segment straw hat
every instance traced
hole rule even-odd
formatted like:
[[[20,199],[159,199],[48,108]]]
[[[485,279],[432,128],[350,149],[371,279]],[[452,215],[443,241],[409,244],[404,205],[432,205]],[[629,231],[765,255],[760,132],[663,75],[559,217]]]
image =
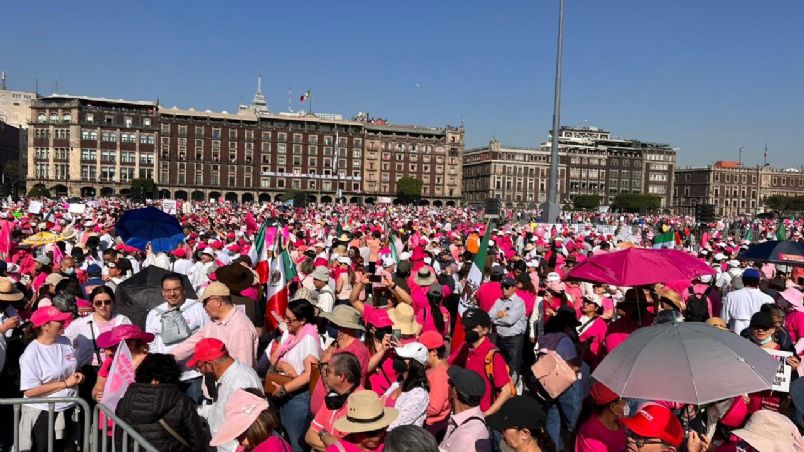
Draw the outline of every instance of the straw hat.
[[[334,426],[337,430],[346,433],[353,433],[368,432],[385,428],[391,424],[398,417],[399,413],[397,409],[384,407],[378,395],[374,391],[366,390],[355,392],[348,397],[347,404],[347,411],[346,416],[342,417],[335,421]]]
[[[759,410],[754,413],[742,429],[733,430],[732,434],[741,438],[755,449],[764,452],[793,452],[802,450],[804,446],[804,441],[795,424],[782,414],[768,410]]]
[[[435,276],[430,268],[426,266],[419,269],[415,278],[414,281],[420,287],[432,285],[436,280]]]
[[[0,278],[0,302],[15,302],[21,300],[24,296],[22,292],[20,292],[10,280],[6,278]]]
[[[360,314],[357,310],[350,306],[340,305],[335,307],[333,311],[328,313],[323,311],[319,316],[326,319],[337,326],[343,328],[355,330],[365,331],[365,328],[360,323]]]
[[[291,301],[301,300],[305,300],[309,302],[314,305],[316,305],[318,300],[318,294],[310,290],[305,287],[300,287],[296,292],[293,297]]]
[[[421,331],[422,327],[415,319],[414,309],[409,305],[405,303],[400,303],[395,308],[388,311],[388,316],[393,322],[393,329],[397,329],[400,330],[402,335],[417,335]]]

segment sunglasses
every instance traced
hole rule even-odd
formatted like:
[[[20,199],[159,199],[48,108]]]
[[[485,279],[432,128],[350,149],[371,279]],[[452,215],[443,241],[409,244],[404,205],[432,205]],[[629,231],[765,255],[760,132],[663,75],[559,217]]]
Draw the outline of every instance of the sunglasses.
[[[110,299],[95,299],[97,300],[93,301],[93,305],[98,307],[103,306],[111,306],[114,302]]]

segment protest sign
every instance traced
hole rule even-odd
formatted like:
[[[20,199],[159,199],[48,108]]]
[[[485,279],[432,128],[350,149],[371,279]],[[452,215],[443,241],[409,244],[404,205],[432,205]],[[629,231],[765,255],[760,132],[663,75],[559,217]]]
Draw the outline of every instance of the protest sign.
[[[789,392],[790,388],[792,368],[787,362],[787,358],[793,354],[792,352],[781,351],[768,349],[764,349],[766,351],[779,361],[779,366],[772,386],[772,390],[782,392]]]
[[[85,204],[76,203],[72,203],[70,204],[69,205],[68,212],[72,214],[82,214],[85,212],[86,206]]]
[[[163,212],[164,212],[171,215],[175,215],[177,212],[177,204],[176,200],[164,199],[162,202],[162,208]]]
[[[31,201],[29,204],[28,209],[28,213],[32,214],[37,215],[41,213],[42,205],[43,204],[39,201]]]

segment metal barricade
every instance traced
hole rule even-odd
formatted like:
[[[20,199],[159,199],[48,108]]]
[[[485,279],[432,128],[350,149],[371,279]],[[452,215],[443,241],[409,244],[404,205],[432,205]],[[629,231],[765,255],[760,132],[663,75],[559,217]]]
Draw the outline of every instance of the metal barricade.
[[[19,452],[20,426],[20,414],[22,405],[41,404],[47,404],[48,408],[48,452],[54,452],[55,429],[54,427],[56,419],[55,403],[76,403],[83,411],[84,424],[83,428],[82,451],[89,451],[90,437],[89,431],[91,423],[90,418],[91,413],[87,402],[81,398],[65,397],[40,397],[38,398],[18,398],[0,399],[0,405],[13,405],[14,428],[14,441],[13,452]]]
[[[117,428],[122,430],[122,452],[128,452],[129,436],[134,442],[133,451],[160,452],[155,448],[149,442],[127,423],[116,416],[116,414],[103,404],[97,404],[94,409],[93,415],[92,434],[92,452],[107,452],[110,439],[108,425],[110,419],[113,423],[111,440],[114,445],[114,432]],[[99,427],[100,417],[100,413],[104,414],[103,425]],[[115,450],[114,446],[111,450]]]

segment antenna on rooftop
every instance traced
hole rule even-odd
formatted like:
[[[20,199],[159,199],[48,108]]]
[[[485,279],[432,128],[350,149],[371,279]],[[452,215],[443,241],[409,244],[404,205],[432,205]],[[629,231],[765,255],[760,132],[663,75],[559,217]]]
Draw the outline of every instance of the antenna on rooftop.
[[[0,72],[0,90],[5,90],[6,88],[6,72],[4,71],[3,70],[1,74]]]

